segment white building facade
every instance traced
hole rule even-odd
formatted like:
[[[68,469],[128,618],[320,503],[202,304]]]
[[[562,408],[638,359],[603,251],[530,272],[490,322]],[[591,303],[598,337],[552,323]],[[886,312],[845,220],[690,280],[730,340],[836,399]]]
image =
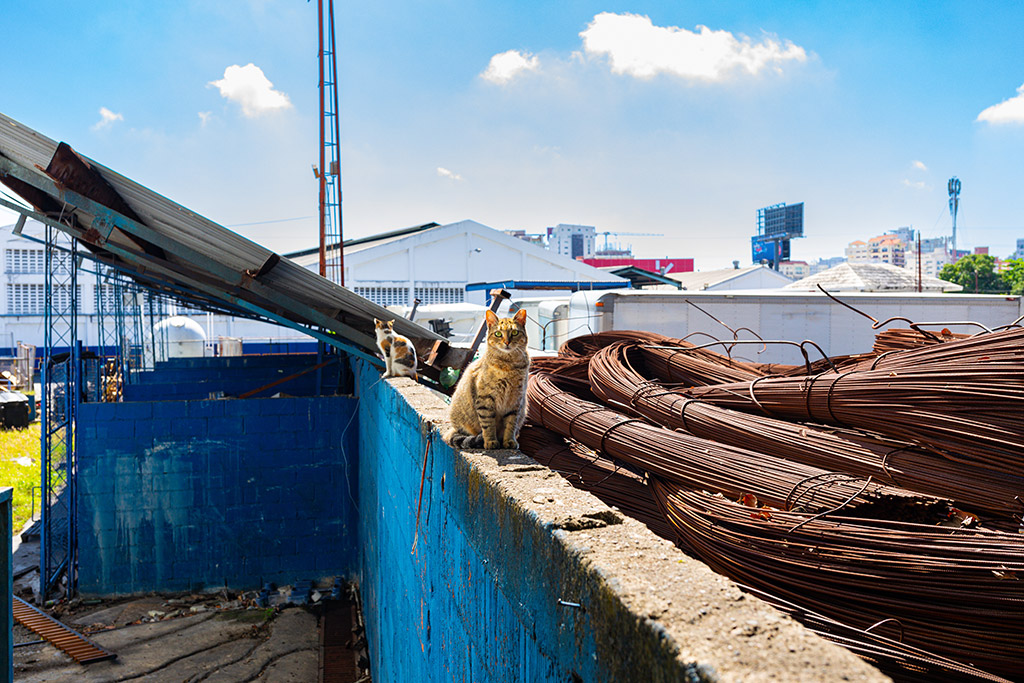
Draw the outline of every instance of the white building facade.
[[[592,226],[565,224],[560,224],[547,228],[547,235],[548,249],[558,254],[572,259],[583,258],[594,258],[596,251],[596,228]]]
[[[345,287],[383,306],[410,306],[417,298],[422,305],[469,303],[484,304],[488,298],[485,290],[466,291],[467,284],[509,281],[550,282],[616,282],[627,288],[628,281],[555,252],[530,243],[471,220],[465,220],[445,225],[429,224],[347,242],[344,251]],[[312,270],[318,269],[319,258],[317,250],[312,249],[285,255],[297,263]]]

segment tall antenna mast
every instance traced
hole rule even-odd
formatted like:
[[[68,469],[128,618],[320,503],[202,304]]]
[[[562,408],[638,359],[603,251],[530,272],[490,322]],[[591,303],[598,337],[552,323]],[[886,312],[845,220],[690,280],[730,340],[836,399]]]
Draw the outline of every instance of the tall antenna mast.
[[[961,182],[955,176],[948,181],[949,208],[952,218],[952,255],[954,264],[958,259],[957,252],[956,225],[959,201],[959,197],[961,189]]]
[[[344,285],[344,261],[342,245],[340,137],[333,0],[328,0],[328,9],[325,17],[323,0],[318,0],[319,40],[320,148],[318,173],[319,187],[319,274],[340,285]]]

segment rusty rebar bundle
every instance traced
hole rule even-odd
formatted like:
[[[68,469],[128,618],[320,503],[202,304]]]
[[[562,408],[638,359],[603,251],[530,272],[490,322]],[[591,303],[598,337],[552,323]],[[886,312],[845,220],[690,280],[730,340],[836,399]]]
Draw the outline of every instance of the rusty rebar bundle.
[[[745,363],[683,341],[637,332],[592,335],[562,347],[568,354],[544,363],[544,374],[532,375],[528,394],[530,419],[558,433],[537,432],[548,443],[533,450],[560,453],[560,471],[585,463],[613,479],[624,472],[636,498],[651,492],[682,547],[830,638],[903,680],[1003,680],[1024,678],[1024,535],[1018,534],[1024,486],[1024,332],[1019,328],[968,336],[914,329],[879,333],[873,353],[841,359],[823,358],[799,368]],[[950,499],[982,520],[982,527],[948,504]],[[576,486],[598,486],[606,480],[577,476]],[[644,498],[640,515],[651,515],[649,499]]]
[[[727,409],[689,397],[681,391],[663,386],[649,378],[639,344],[619,341],[594,354],[589,365],[589,377],[592,390],[606,404],[626,406],[649,419],[670,429],[680,429],[699,437],[808,464],[828,470],[866,477],[938,498],[947,498],[998,527],[1013,528],[1019,523],[1012,516],[1023,509],[1017,498],[1024,490],[1024,472],[997,471],[940,457],[906,442],[850,430],[811,426]]]
[[[778,508],[799,507],[814,513],[843,508],[851,503],[902,504],[895,499],[906,498],[913,502],[935,501],[901,489],[880,484],[869,478],[842,474],[670,430],[581,398],[571,391],[571,383],[560,382],[557,375],[533,374],[530,378],[528,390],[530,420],[609,456],[691,489],[719,492],[735,499],[747,494]]]
[[[878,628],[908,644],[935,652],[954,653],[974,666],[1014,678],[1024,675],[1024,610],[1018,573],[1024,571],[1024,541],[1019,536],[978,529],[960,529],[953,533],[933,526],[848,518],[826,519],[805,514],[752,508],[705,492],[691,491],[672,483],[655,480],[653,488],[683,540],[709,565],[736,580],[767,591],[847,623],[865,626],[890,619],[896,620]]]
[[[761,378],[751,381],[688,389],[688,394],[719,406],[786,419],[869,429],[891,437],[906,440],[951,457],[966,458],[995,470],[1024,471],[1024,364],[1024,329],[1017,328],[891,354],[842,372],[825,372],[805,377]]]

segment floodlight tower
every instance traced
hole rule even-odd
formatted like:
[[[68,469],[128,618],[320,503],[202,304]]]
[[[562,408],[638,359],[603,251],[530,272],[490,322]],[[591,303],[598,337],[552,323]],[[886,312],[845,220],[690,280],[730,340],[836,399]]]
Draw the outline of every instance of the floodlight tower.
[[[961,181],[955,176],[948,181],[949,208],[952,218],[952,249],[953,261],[956,262],[957,258],[956,224],[961,186]]]
[[[319,274],[338,284],[344,285],[342,238],[340,149],[340,127],[338,111],[338,97],[333,0],[328,0],[327,14],[324,13],[324,0],[318,0],[319,41],[320,148],[317,176],[319,184]]]

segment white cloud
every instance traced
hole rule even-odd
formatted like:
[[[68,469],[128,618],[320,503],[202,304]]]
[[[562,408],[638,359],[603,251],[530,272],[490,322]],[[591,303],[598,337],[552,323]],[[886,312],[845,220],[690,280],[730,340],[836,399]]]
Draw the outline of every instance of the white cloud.
[[[232,65],[226,68],[223,79],[209,82],[209,85],[216,86],[223,97],[239,104],[245,116],[251,118],[276,110],[291,108],[292,105],[287,95],[273,89],[273,85],[260,68],[250,63],[245,66]]]
[[[916,169],[922,171],[927,171],[928,169],[926,165],[922,162],[918,160],[915,160],[910,163]]]
[[[207,111],[202,111],[197,113],[200,119],[202,128],[206,126],[211,118],[213,112]]]
[[[736,36],[725,30],[713,30],[698,24],[696,32],[674,26],[656,27],[648,16],[604,12],[595,16],[587,29],[580,33],[586,53],[591,56],[607,55],[613,72],[646,79],[665,73],[692,80],[715,81],[724,80],[737,71],[744,71],[754,76],[769,67],[780,73],[783,62],[804,62],[808,58],[805,50],[789,41],[781,41],[769,36],[756,43],[746,36]]]
[[[92,130],[100,130],[108,128],[116,121],[123,121],[124,119],[122,114],[114,112],[105,107],[100,107],[99,112],[102,119],[92,126]]]
[[[492,57],[486,70],[479,75],[482,79],[498,84],[505,84],[522,73],[528,71],[536,71],[540,65],[539,58],[529,53],[523,53],[516,50],[510,50],[503,53],[497,54]]]
[[[991,124],[1024,123],[1024,84],[1017,89],[1017,95],[985,109],[979,114],[976,120],[987,122]]]
[[[459,181],[463,180],[461,175],[443,167],[437,167],[437,174],[442,177],[448,178],[454,181]]]
[[[912,181],[905,178],[901,181],[903,185],[910,188],[919,190],[923,190],[927,189],[927,184],[923,181]]]

